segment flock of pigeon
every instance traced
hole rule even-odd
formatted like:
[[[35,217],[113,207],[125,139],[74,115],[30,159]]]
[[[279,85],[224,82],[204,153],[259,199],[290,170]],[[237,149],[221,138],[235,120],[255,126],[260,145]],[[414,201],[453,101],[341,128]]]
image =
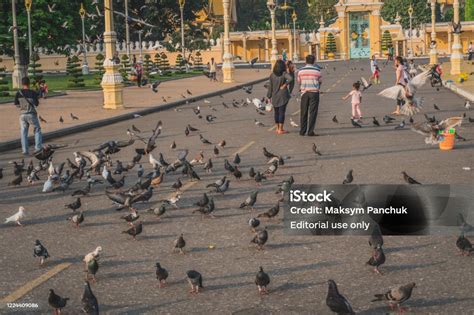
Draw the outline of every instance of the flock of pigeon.
[[[66,145],[48,144],[28,163],[23,160],[11,162],[13,178],[9,183],[10,187],[23,185],[24,175],[29,185],[42,182],[41,177],[46,178],[42,184],[42,193],[70,193],[72,201],[63,207],[72,213],[67,219],[78,229],[85,220],[86,212],[81,210],[83,199],[88,197],[94,190],[103,189],[105,197],[114,203],[117,211],[128,210],[121,218],[126,226],[122,233],[128,235],[134,240],[139,241],[140,235],[147,230],[141,218],[143,214],[152,216],[159,220],[172,208],[178,208],[185,191],[185,186],[195,181],[206,181],[206,176],[214,170],[214,159],[223,158],[224,176],[206,185],[206,190],[195,204],[192,213],[198,213],[204,218],[214,218],[216,196],[224,196],[231,187],[231,180],[247,179],[255,188],[237,207],[248,210],[252,215],[248,222],[249,228],[254,234],[249,241],[258,250],[265,250],[265,245],[271,236],[262,223],[278,216],[282,202],[294,183],[293,175],[281,181],[275,189],[275,205],[266,211],[253,216],[260,187],[266,180],[275,176],[280,168],[285,167],[291,157],[274,153],[266,147],[261,148],[267,166],[263,169],[251,168],[244,173],[240,167],[242,157],[237,153],[229,157],[225,153],[227,141],[211,142],[202,135],[199,129],[188,123],[184,130],[184,137],[198,135],[203,146],[212,147],[212,156],[206,157],[202,150],[193,158],[189,158],[189,149],[178,149],[174,140],[169,149],[177,152],[175,161],[167,162],[160,150],[164,150],[160,138],[164,124],[158,120],[149,134],[132,124],[126,131],[128,139],[107,141],[89,150],[76,151],[64,161],[54,160],[54,153]],[[82,310],[88,314],[99,314],[99,304],[91,288],[91,283],[96,283],[96,276],[99,270],[102,247],[98,246],[95,250],[85,255],[83,261],[86,274],[82,299]],[[411,296],[416,283],[408,283],[375,295],[374,301],[386,301],[390,307],[403,311],[401,304],[407,301]],[[366,264],[374,267],[374,273],[383,274],[378,268],[385,263],[384,242],[380,229],[376,224],[368,241],[372,253]],[[340,293],[335,280],[328,280],[328,290],[326,303],[330,310],[338,314],[355,314],[348,300]],[[255,106],[256,115],[266,115],[266,99],[247,99],[222,102],[222,108],[246,108]],[[463,255],[467,255],[474,250],[465,234],[474,231],[474,227],[465,221],[460,213],[461,234],[455,244]],[[138,210],[137,205],[151,201],[156,195],[154,189],[165,184],[176,192],[164,198],[154,199],[160,205],[143,210]],[[271,280],[271,276],[261,266],[255,275],[255,283],[259,294],[264,295],[272,292],[267,289]],[[192,294],[198,294],[203,287],[204,276],[198,270],[187,270],[186,275]],[[198,120],[211,124],[217,119],[217,109],[204,99],[204,104],[211,114],[205,114],[199,105],[192,108]],[[428,132],[436,139],[435,131],[461,124],[458,120],[449,119],[439,122],[434,118],[427,117],[426,124],[432,127]],[[68,299],[60,296],[51,288],[47,301],[57,315],[66,306]],[[33,255],[42,267],[50,256],[46,247],[40,240],[36,240],[33,247]],[[169,272],[160,262],[156,262],[156,276],[159,288],[165,287]],[[21,205],[18,212],[7,218],[5,223],[21,226],[28,211]],[[186,254],[186,241],[184,235],[180,233],[172,244],[174,251]],[[131,161],[122,161],[116,158],[126,147],[133,147],[135,153]],[[351,169],[341,182],[348,185],[355,180]],[[421,184],[403,171],[403,179],[409,184]],[[315,157],[324,155],[314,142],[311,149]],[[126,178],[132,178],[131,172],[135,172],[137,180],[129,184]],[[253,94],[252,86],[243,87],[245,94]],[[388,124],[395,120],[387,115],[382,120]],[[72,189],[73,183],[83,183],[83,187]],[[377,126],[381,125],[374,116],[373,123]],[[147,171],[144,166],[146,162],[152,167]],[[265,125],[255,118],[255,125]],[[166,180],[174,174],[175,181]],[[335,115],[332,122],[339,123]],[[352,122],[358,128],[357,121]],[[3,178],[2,168],[0,178]]]

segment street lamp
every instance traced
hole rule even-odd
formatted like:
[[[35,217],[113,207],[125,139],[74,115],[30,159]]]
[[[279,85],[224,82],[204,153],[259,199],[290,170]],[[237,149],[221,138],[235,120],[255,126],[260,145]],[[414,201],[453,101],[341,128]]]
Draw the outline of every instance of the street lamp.
[[[461,72],[461,65],[463,58],[462,50],[462,46],[460,38],[461,28],[459,13],[459,7],[460,5],[459,0],[454,0],[453,5],[454,12],[453,19],[453,42],[451,56],[450,60],[451,62],[451,75],[459,75]]]
[[[411,4],[408,9],[409,18],[410,32],[410,57],[413,57],[414,52],[413,51],[413,38],[412,22],[413,8]]]
[[[126,43],[126,52],[129,59],[130,61],[130,35],[128,17],[128,0],[126,0],[124,1],[125,11],[125,19]]]
[[[431,35],[430,54],[430,64],[434,65],[438,63],[438,60],[436,46],[436,33],[435,29],[436,15],[435,16],[436,8],[436,0],[430,0],[431,6]]]
[[[297,36],[296,31],[296,25],[297,15],[294,9],[292,16],[293,24],[293,37],[294,43],[293,48],[294,50],[292,56],[294,61],[298,61],[299,59],[299,57],[297,45],[297,41],[296,36]]]
[[[21,82],[24,74],[22,70],[23,70],[21,65],[20,64],[20,57],[18,39],[17,25],[16,16],[16,0],[12,0],[12,18],[13,26],[12,24],[13,29],[14,47],[14,69],[12,75],[12,85],[13,89],[18,89],[22,87]]]
[[[271,17],[272,38],[272,48],[270,61],[272,70],[274,65],[278,59],[277,41],[276,36],[275,14],[275,13],[277,5],[275,4],[274,0],[268,0],[267,3],[267,8],[269,9]]]
[[[83,57],[84,55],[82,67],[82,72],[84,75],[89,74],[89,69],[87,59],[87,50],[85,36],[85,19],[86,11],[83,4],[82,2],[81,5],[79,12],[81,18],[82,26],[82,41]]]
[[[29,59],[31,62],[33,52],[32,51],[32,47],[31,28],[31,16],[30,16],[32,4],[32,0],[25,0],[25,5],[27,13],[28,34],[28,38],[29,54]]]
[[[234,78],[234,74],[235,68],[233,62],[233,56],[230,51],[230,45],[231,45],[229,32],[230,26],[229,27],[230,21],[230,0],[223,0],[224,17],[224,50],[222,70],[223,74],[223,83],[231,83],[235,82]]]
[[[180,11],[181,21],[181,45],[183,60],[185,60],[185,49],[184,30],[184,10],[185,0],[178,0],[179,2]]]

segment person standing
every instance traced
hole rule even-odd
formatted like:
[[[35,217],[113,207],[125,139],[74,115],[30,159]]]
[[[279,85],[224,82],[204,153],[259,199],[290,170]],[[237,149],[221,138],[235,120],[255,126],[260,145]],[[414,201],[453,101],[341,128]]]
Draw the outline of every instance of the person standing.
[[[18,90],[15,96],[14,103],[20,110],[20,114],[21,142],[23,155],[29,155],[29,145],[28,140],[29,126],[32,125],[33,127],[35,138],[35,153],[42,150],[42,136],[41,129],[37,114],[36,107],[39,106],[38,95],[35,91],[30,89],[30,81],[28,77],[24,77],[22,80],[22,89]]]
[[[468,51],[468,59],[469,61],[473,59],[474,57],[474,47],[472,43],[473,42],[469,42]]]
[[[137,86],[140,88],[142,84],[143,67],[141,62],[139,62],[135,64],[135,70],[137,81]]]
[[[209,77],[211,82],[217,82],[216,73],[216,64],[214,58],[212,57],[210,62],[208,63],[209,71]]]
[[[318,112],[320,92],[320,88],[322,83],[322,76],[319,68],[314,65],[315,61],[314,55],[306,55],[306,65],[300,69],[297,76],[297,80],[300,85],[300,91],[302,95],[300,107],[301,123],[300,135],[303,136],[307,133],[308,136],[317,136],[314,132]]]
[[[346,100],[347,98],[351,97],[352,115],[351,119],[355,121],[359,121],[362,117],[360,106],[362,98],[362,95],[360,91],[360,82],[355,82],[351,91],[344,97],[342,97],[342,100]]]
[[[282,52],[282,58],[285,63],[287,60],[287,54],[286,49],[283,49]]]
[[[374,55],[373,54],[370,62],[371,76],[369,80],[370,81],[372,81],[375,77],[376,68],[378,64],[377,63],[376,56]]]
[[[399,56],[398,55],[395,59],[396,75],[396,85],[400,85],[404,87],[406,89],[408,82],[409,78],[406,70],[404,61],[403,57]],[[391,113],[395,115],[400,115],[400,107],[404,105],[404,101],[401,99],[397,99],[397,105],[395,111]]]
[[[267,92],[267,98],[270,99],[274,109],[274,116],[276,127],[276,133],[281,135],[289,132],[283,129],[285,117],[286,108],[289,101],[291,97],[288,87],[291,83],[293,79],[290,74],[286,70],[286,63],[282,60],[277,60],[273,68],[272,74],[270,76],[269,80],[269,84]]]

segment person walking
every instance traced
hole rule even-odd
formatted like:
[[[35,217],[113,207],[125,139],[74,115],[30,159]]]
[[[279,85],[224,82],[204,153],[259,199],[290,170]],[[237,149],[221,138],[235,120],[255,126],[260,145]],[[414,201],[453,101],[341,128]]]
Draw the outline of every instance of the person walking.
[[[29,126],[32,125],[33,127],[35,139],[35,153],[36,153],[42,150],[42,136],[41,129],[37,114],[36,107],[39,106],[38,95],[35,91],[30,89],[30,81],[28,77],[24,77],[22,80],[22,89],[18,90],[15,96],[14,103],[20,110],[20,114],[21,142],[23,155],[29,155],[29,145],[28,140]]]
[[[315,55],[306,55],[306,65],[298,71],[297,80],[300,85],[301,98],[300,111],[300,125],[301,123],[300,135],[303,136],[307,133],[308,136],[317,136],[314,132],[318,112],[320,92],[320,88],[322,83],[322,76],[319,68],[314,65],[315,61]]]
[[[409,75],[408,75],[403,57],[399,56],[398,55],[395,59],[396,77],[396,85],[400,85],[404,87],[406,89],[409,79]],[[400,115],[400,107],[404,105],[404,101],[401,99],[397,99],[397,105],[395,111],[391,113],[395,115]]]
[[[139,62],[135,64],[135,72],[137,80],[137,86],[140,88],[142,84],[143,68],[142,64],[143,63]]]
[[[268,88],[267,93],[267,97],[271,102],[273,106],[274,110],[274,116],[276,127],[276,132],[278,135],[289,133],[283,129],[285,117],[286,108],[289,101],[291,97],[290,92],[288,87],[293,80],[292,76],[286,71],[286,63],[282,60],[277,60],[273,68],[272,74],[270,75]]]
[[[370,81],[374,80],[375,76],[376,68],[378,66],[377,62],[376,57],[375,55],[372,55],[370,62],[371,77],[369,78],[369,82]]]
[[[469,42],[468,51],[468,59],[469,61],[474,59],[474,47],[472,42]]]
[[[216,64],[214,59],[213,56],[208,64],[209,70],[209,77],[211,82],[217,82],[216,73]]]
[[[360,82],[355,82],[351,91],[345,96],[341,99],[345,100],[350,97],[351,97],[352,112],[352,116],[351,119],[355,121],[359,121],[362,117],[360,106],[362,98],[362,95],[360,91]]]

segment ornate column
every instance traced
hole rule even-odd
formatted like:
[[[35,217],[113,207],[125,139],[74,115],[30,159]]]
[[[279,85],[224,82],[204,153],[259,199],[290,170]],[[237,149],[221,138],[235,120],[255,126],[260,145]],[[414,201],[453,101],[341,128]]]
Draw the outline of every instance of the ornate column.
[[[322,14],[320,20],[319,24],[320,42],[320,59],[323,60],[325,59],[325,52],[326,46],[324,34],[324,31],[321,30],[324,28],[325,21],[324,23],[323,15]],[[311,46],[309,46],[309,54],[312,54]]]
[[[461,66],[463,58],[461,41],[460,40],[460,25],[458,30],[453,30],[453,39],[454,39],[452,47],[451,58],[450,57],[451,65],[451,75],[457,75],[461,73]],[[453,23],[453,28],[460,23],[459,12],[459,0],[454,0],[453,6],[454,10]]]
[[[289,50],[290,56],[291,58],[289,59],[294,60],[294,53],[293,40],[293,36],[291,31],[290,30],[288,36]]]
[[[222,66],[223,76],[223,83],[231,83],[235,82],[234,76],[235,68],[233,62],[233,56],[230,51],[230,36],[229,32],[230,24],[229,26],[230,20],[230,0],[223,0],[224,18],[224,52],[223,59],[224,61]]]
[[[269,41],[268,37],[265,37],[265,60],[266,62],[269,61],[270,57],[269,59]]]
[[[276,36],[276,24],[275,17],[276,5],[274,1],[275,0],[268,0],[267,3],[267,8],[269,9],[271,17],[271,25],[272,41],[271,39],[272,47],[270,60],[271,64],[271,69],[273,69],[273,65],[275,64],[278,59],[277,41]]]
[[[348,59],[350,55],[349,48],[349,40],[350,32],[349,34],[348,15],[345,11],[346,7],[341,4],[339,4],[335,6],[338,16],[338,18],[342,21],[341,26],[341,30],[339,35],[341,40],[340,39],[341,44],[340,51],[340,58],[344,60]],[[371,25],[370,29],[374,28],[376,28]]]
[[[373,51],[371,51],[371,55],[377,54],[381,57],[383,57],[383,55],[381,47],[381,30],[380,32],[381,22],[380,9],[378,8],[371,11],[370,39],[370,42],[374,43],[372,47],[373,47]]]
[[[448,32],[448,54],[451,54],[452,52],[452,34],[449,30]]]
[[[12,27],[13,27],[14,50],[14,69],[12,75],[12,85],[13,89],[20,89],[22,86],[21,82],[24,74],[24,67],[20,63],[20,57],[18,40],[18,36],[16,16],[16,0],[12,0],[12,19],[13,23]]]
[[[113,7],[113,0],[104,0],[104,4],[105,30],[104,34],[105,54],[105,59],[103,64],[105,69],[104,75],[102,79],[101,85],[103,89],[104,97],[104,109],[124,109],[123,100],[123,80],[121,75],[118,70],[120,65],[115,63],[114,58],[116,47],[116,34],[114,30]]]
[[[434,65],[438,63],[438,55],[435,42],[436,42],[436,33],[435,29],[436,17],[435,13],[436,5],[436,0],[430,0],[431,6],[431,35],[430,54],[429,52],[430,58],[430,64]]]
[[[298,35],[296,31],[296,25],[297,15],[294,9],[293,12],[292,16],[293,26],[293,38],[294,42],[293,45],[292,60],[294,61],[298,61],[299,59],[299,48],[298,41],[297,39]]]

